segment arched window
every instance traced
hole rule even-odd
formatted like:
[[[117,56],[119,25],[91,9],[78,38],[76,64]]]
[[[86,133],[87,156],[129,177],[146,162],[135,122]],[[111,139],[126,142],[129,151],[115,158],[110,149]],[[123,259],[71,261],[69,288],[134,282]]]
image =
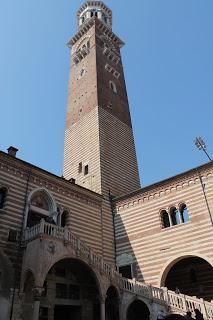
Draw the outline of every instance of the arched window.
[[[4,188],[0,188],[0,209],[3,209],[4,207],[6,196],[7,190]]]
[[[181,223],[180,219],[180,215],[178,210],[174,207],[170,209],[170,213],[172,222],[173,225],[177,225]]]
[[[26,219],[26,223],[27,227],[32,227],[40,223],[41,219],[44,219],[46,222],[55,224],[57,221],[57,209],[56,204],[53,198],[49,192],[45,189],[36,189],[30,194],[29,199],[29,209],[27,213]]]
[[[114,82],[112,81],[110,81],[109,84],[111,90],[115,93],[117,93],[117,88]]]
[[[181,217],[183,222],[188,222],[189,220],[189,216],[187,208],[185,204],[181,204],[180,207],[180,211]]]
[[[61,216],[61,227],[63,227],[67,226],[67,222],[69,213],[66,211],[64,211]]]
[[[80,77],[82,77],[86,74],[86,70],[85,69],[81,69],[80,73]]]
[[[165,210],[164,209],[161,213],[161,218],[163,227],[166,228],[170,227],[170,223],[169,216],[168,212]]]

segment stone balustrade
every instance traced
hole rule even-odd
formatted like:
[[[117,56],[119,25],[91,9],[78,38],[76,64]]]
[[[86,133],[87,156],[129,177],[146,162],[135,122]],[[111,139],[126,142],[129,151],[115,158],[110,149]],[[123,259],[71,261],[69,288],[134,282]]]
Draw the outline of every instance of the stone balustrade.
[[[101,257],[99,256],[79,238],[75,235],[67,228],[60,227],[56,225],[45,222],[42,218],[41,223],[25,230],[23,242],[26,243],[30,242],[38,238],[47,237],[55,238],[64,241],[64,245],[71,245],[75,249],[77,256],[81,257],[85,260],[91,265],[96,266],[99,270],[107,275],[112,278],[117,278],[119,281],[119,274],[115,266],[105,263]]]
[[[64,228],[48,223],[41,219],[41,223],[25,230],[24,238],[24,242],[27,243],[37,238],[46,236],[55,238],[64,241],[64,245],[71,245],[75,249],[78,256],[83,258],[91,264],[97,267],[102,272],[111,278],[116,278],[120,284],[120,288],[124,291],[128,291],[136,295],[144,297],[153,301],[164,303],[170,307],[175,312],[184,314],[189,311],[191,311],[193,315],[195,308],[201,311],[205,319],[213,320],[213,303],[205,301],[196,297],[193,297],[182,294],[178,294],[166,288],[159,288],[134,280],[127,279],[121,277],[115,267],[104,262],[104,260],[90,249],[83,241],[71,232],[68,228]]]
[[[184,314],[188,311],[191,311],[193,315],[196,308],[204,315],[204,319],[208,319],[213,320],[213,303],[205,301],[201,298],[193,297],[182,294],[178,294],[166,288],[159,288],[148,285],[144,283],[129,279],[121,278],[121,286],[124,291],[128,291],[140,296],[140,295],[149,299],[165,302],[170,308],[180,313]]]

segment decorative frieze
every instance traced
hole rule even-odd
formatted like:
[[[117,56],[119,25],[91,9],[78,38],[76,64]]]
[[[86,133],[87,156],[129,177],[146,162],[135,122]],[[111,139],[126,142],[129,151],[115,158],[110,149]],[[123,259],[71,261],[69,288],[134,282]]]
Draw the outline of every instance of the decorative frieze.
[[[156,187],[155,185],[143,188],[139,191],[138,191],[133,195],[126,196],[122,200],[122,197],[118,198],[119,199],[114,198],[114,210],[118,211],[127,209],[131,206],[135,206],[155,199],[160,198],[195,184],[201,183],[199,175],[200,173],[202,177],[202,181],[207,180],[213,176],[213,172],[211,166],[209,169],[209,164],[207,164],[207,168],[202,167],[201,172],[192,170],[189,175],[189,173],[187,173],[181,177],[177,177],[171,178],[173,180],[163,181],[158,183]]]
[[[81,191],[76,189],[81,188],[75,185],[70,184],[69,188],[61,185],[59,182],[68,184],[69,182],[60,177],[54,176],[53,177],[54,180],[59,180],[58,182],[50,180],[49,174],[47,172],[47,176],[44,176],[43,170],[41,168],[41,176],[31,170],[39,171],[39,168],[34,168],[32,165],[31,169],[29,163],[29,169],[17,166],[17,164],[5,161],[2,159],[0,162],[0,170],[11,174],[12,177],[17,176],[21,178],[25,181],[29,179],[30,183],[32,183],[36,186],[40,187],[45,188],[57,194],[63,195],[65,197],[74,199],[86,203],[91,206],[100,207],[101,205],[101,198],[97,200],[98,195],[94,195],[94,199],[90,196],[80,192]],[[13,162],[20,161],[13,158]],[[30,174],[30,179],[28,178]],[[91,191],[86,191],[89,192]]]

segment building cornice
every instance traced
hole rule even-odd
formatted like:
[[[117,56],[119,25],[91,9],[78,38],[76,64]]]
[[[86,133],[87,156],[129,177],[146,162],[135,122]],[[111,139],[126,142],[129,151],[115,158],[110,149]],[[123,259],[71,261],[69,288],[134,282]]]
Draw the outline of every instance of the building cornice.
[[[169,178],[146,187],[140,189],[128,194],[121,196],[113,198],[113,206],[118,211],[121,209],[138,204],[142,202],[146,202],[169,194],[180,189],[187,187],[193,184],[200,183],[200,176],[205,179],[213,176],[213,161],[206,164],[192,169],[188,171]]]
[[[31,183],[35,184],[35,185],[40,187],[45,188],[57,194],[63,195],[68,198],[78,200],[93,206],[100,207],[102,202],[102,195],[99,194],[82,187],[67,180],[42,169],[20,159],[15,158],[1,151],[0,152],[0,170],[10,173],[15,177],[19,177],[25,180],[29,179]]]
[[[121,48],[124,46],[124,42],[118,37],[103,23],[97,18],[95,17],[93,17],[85,23],[75,36],[71,38],[67,45],[70,48],[87,33],[90,28],[94,25],[96,25],[99,30],[100,30],[112,40],[114,44],[120,48]]]
[[[80,16],[82,12],[84,12],[85,9],[90,6],[92,7],[93,6],[97,6],[106,11],[111,19],[112,19],[112,13],[111,9],[110,9],[101,1],[86,1],[80,8],[77,12],[77,17],[79,17]]]

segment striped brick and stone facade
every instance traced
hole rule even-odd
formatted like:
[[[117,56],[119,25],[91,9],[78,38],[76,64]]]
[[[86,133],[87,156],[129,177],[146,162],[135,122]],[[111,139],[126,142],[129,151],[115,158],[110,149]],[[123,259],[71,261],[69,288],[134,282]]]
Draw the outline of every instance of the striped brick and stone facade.
[[[76,178],[76,183],[103,195],[104,199],[104,204],[102,209],[103,217],[104,258],[110,262],[114,262],[115,251],[113,225],[113,220],[109,195],[120,195],[139,188],[140,186],[134,141],[121,57],[120,49],[124,43],[111,31],[111,18],[105,21],[99,17],[100,11],[90,19],[85,18],[83,23],[79,25],[78,33],[68,42],[71,49],[71,61],[70,78],[68,92],[68,102],[65,137],[64,158],[64,175],[65,179]],[[107,17],[111,17],[111,10],[104,6]],[[89,2],[82,13],[90,7]],[[91,6],[100,3],[91,3]],[[81,14],[82,7],[77,16]]]
[[[203,314],[205,319],[213,319],[213,270],[213,256],[212,252],[213,238],[213,162],[141,189],[140,184],[130,115],[120,50],[124,44],[112,31],[112,11],[100,1],[88,1],[77,11],[78,33],[68,42],[71,49],[71,61],[64,149],[64,165],[62,178],[15,157],[18,149],[10,147],[7,153],[0,151],[0,320],[119,320],[132,320],[140,318],[155,320],[159,310],[169,313],[181,313],[198,308]]]
[[[212,248],[213,240],[213,162],[147,187],[127,195],[115,199],[114,203],[116,246],[117,261],[122,261],[122,256],[132,257],[133,273],[133,277],[159,287],[170,285],[174,291],[177,286],[183,292],[192,295],[204,297],[210,300],[213,298],[213,271],[212,273],[213,259]],[[184,222],[184,218],[173,223],[164,225],[163,216],[164,212],[173,213],[175,207],[177,215],[180,212],[183,205],[187,207],[188,217]],[[169,271],[176,265],[177,270],[169,275]],[[203,258],[206,263],[201,264]],[[190,271],[192,279],[190,283]],[[170,277],[170,283],[168,283],[168,277]],[[193,258],[202,258],[197,260]]]

